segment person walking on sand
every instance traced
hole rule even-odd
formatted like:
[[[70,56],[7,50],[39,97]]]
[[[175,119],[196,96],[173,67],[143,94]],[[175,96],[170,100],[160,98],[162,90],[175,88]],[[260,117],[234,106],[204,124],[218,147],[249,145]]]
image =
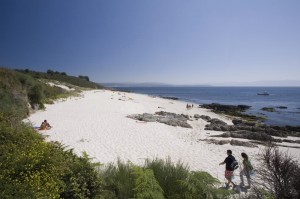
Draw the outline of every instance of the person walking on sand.
[[[244,186],[244,180],[243,176],[245,175],[247,179],[248,186],[250,189],[251,185],[251,181],[250,174],[253,170],[253,166],[252,166],[247,154],[245,153],[241,153],[241,155],[243,159],[243,168],[241,172],[240,173],[241,186]]]
[[[228,155],[225,159],[224,161],[219,164],[220,165],[226,164],[225,169],[225,177],[228,181],[229,182],[225,184],[229,187],[231,182],[231,185],[232,183],[234,189],[236,186],[232,181],[233,174],[234,170],[235,169],[231,167],[233,166],[231,166],[234,161],[235,161],[235,157],[233,155],[232,157],[232,152],[231,150],[227,150],[227,155]]]

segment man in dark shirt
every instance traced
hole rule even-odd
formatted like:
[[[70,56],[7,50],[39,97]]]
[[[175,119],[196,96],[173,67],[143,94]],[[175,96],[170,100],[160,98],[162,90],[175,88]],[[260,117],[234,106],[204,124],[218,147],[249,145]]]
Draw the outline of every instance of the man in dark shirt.
[[[236,185],[232,182],[232,178],[234,170],[235,169],[231,168],[231,165],[235,159],[235,158],[236,157],[232,156],[232,152],[231,150],[227,150],[227,155],[228,155],[224,161],[219,164],[220,165],[226,164],[225,169],[226,167],[225,172],[225,177],[228,181],[229,182],[225,184],[228,186],[229,186],[231,182],[233,186],[233,189]]]

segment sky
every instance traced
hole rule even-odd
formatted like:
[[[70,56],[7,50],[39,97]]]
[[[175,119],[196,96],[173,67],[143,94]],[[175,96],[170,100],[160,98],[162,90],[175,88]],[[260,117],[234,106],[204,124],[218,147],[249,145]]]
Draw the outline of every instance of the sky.
[[[55,70],[72,75],[88,75],[91,80],[97,82],[157,82],[173,84],[229,84],[233,82],[252,82],[294,80],[300,83],[300,0],[294,0],[156,0],[0,0],[0,65],[9,68],[26,68],[37,71]]]

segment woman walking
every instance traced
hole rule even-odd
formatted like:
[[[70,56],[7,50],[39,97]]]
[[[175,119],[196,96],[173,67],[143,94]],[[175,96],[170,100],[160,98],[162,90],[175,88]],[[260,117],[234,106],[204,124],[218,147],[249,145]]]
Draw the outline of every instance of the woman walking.
[[[250,174],[252,172],[253,168],[253,166],[252,166],[247,154],[245,153],[241,153],[241,155],[243,159],[243,168],[241,172],[240,173],[241,186],[244,186],[244,181],[243,176],[245,175],[247,179],[248,186],[250,189],[251,185],[251,181]]]

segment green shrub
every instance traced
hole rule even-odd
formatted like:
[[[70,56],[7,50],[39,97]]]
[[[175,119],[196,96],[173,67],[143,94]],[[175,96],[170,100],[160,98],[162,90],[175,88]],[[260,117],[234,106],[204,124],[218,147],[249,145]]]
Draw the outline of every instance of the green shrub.
[[[167,198],[179,198],[180,195],[184,190],[179,182],[183,181],[187,178],[189,174],[189,170],[188,166],[180,162],[175,163],[177,164],[172,163],[171,159],[167,158],[166,160],[159,159],[155,159],[153,160],[147,159],[145,163],[145,168],[153,170],[155,177],[159,183],[160,187],[164,190],[164,196]]]
[[[12,123],[11,116],[0,112],[0,191],[0,198],[100,198],[101,190],[101,181],[97,169],[99,164],[90,162],[92,161],[85,153],[82,158],[74,154],[72,150],[66,150],[60,143],[45,142],[43,137],[30,126],[23,124],[19,119]]]
[[[28,97],[31,104],[32,105],[37,104],[41,104],[41,101],[43,97],[43,87],[39,84],[37,84],[30,88],[30,89],[28,93]]]
[[[233,191],[229,191],[222,189],[218,189],[216,185],[220,184],[219,180],[211,176],[209,173],[201,171],[196,171],[198,172],[191,172],[188,177],[187,179],[180,181],[180,183],[184,190],[181,194],[181,198],[190,199],[220,199],[229,196],[234,193]]]
[[[12,126],[7,120],[1,120],[0,125],[0,138],[1,136],[0,149],[1,153],[0,160],[0,185],[0,198],[58,198],[62,181],[60,179],[62,172],[60,165],[57,165],[62,161],[58,161],[59,156],[55,152],[54,148],[48,143],[44,142],[42,136],[36,133],[31,127],[17,122]]]
[[[103,188],[105,193],[110,195],[116,198],[122,199],[125,198],[132,198],[134,195],[134,180],[132,164],[130,163],[123,163],[119,158],[116,165],[112,163],[108,164],[102,172],[101,170],[101,178],[102,178],[104,182],[104,186]]]
[[[144,199],[163,199],[164,197],[162,188],[159,185],[156,179],[155,178],[153,171],[150,169],[144,169],[140,167],[136,166],[134,167],[133,168],[133,173],[135,177],[135,181],[134,186],[135,186],[134,191],[135,198]]]
[[[64,151],[65,165],[68,168],[64,172],[62,179],[65,182],[64,189],[60,195],[61,198],[90,198],[92,199],[100,197],[102,184],[98,171],[100,164],[98,163],[92,163],[91,160],[85,152],[82,157],[78,157],[78,156],[74,154],[72,150]]]
[[[24,117],[28,115],[28,110],[26,100],[26,95],[25,95],[18,93],[14,93],[14,94],[5,90],[1,88],[0,89],[0,112],[8,114],[17,116]]]

